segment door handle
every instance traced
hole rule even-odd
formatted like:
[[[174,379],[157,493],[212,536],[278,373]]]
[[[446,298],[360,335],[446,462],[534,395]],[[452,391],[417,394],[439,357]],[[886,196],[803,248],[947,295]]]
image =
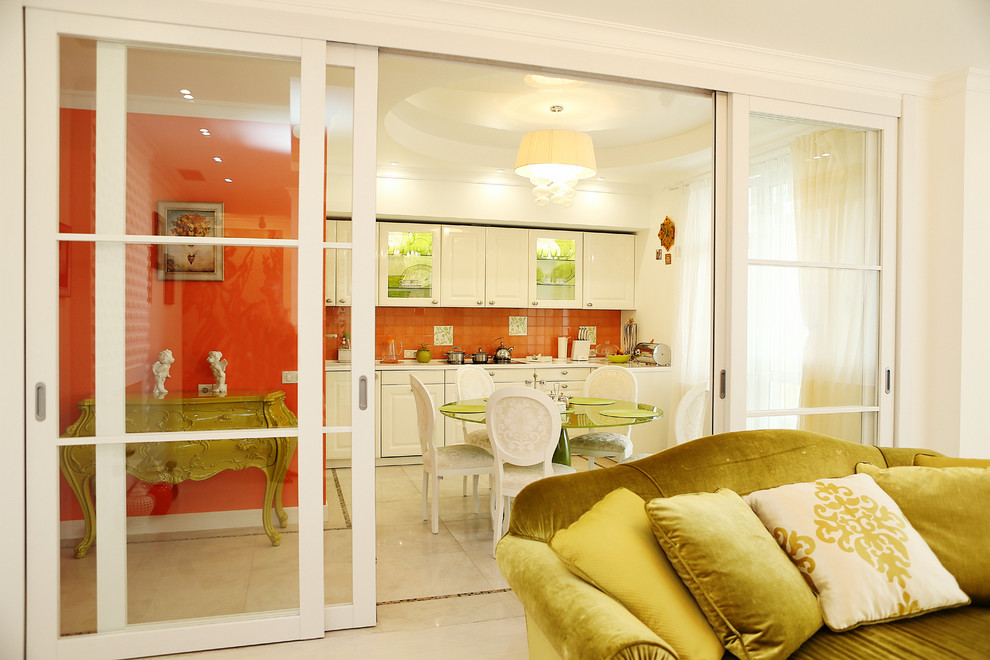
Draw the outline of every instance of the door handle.
[[[726,370],[722,369],[720,375],[720,388],[719,399],[725,399],[726,393]]]
[[[359,379],[359,386],[358,390],[359,398],[359,408],[362,410],[366,410],[368,406],[368,398],[367,387],[368,381],[367,376],[361,376]]]
[[[40,382],[36,384],[35,391],[36,414],[35,415],[37,421],[44,421],[46,418],[46,385]]]

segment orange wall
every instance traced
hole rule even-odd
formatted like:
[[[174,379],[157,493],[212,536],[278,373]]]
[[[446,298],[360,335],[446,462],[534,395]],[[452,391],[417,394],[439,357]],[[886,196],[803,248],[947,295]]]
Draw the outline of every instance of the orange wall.
[[[183,282],[158,280],[156,248],[128,245],[126,308],[127,391],[150,393],[154,386],[151,367],[161,349],[170,348],[176,359],[165,387],[172,393],[195,393],[197,384],[215,380],[205,359],[209,350],[220,350],[228,360],[227,383],[230,391],[286,391],[288,408],[296,410],[296,386],[281,384],[281,371],[297,369],[297,315],[293,306],[296,262],[294,251],[278,248],[224,248],[224,282]],[[224,202],[224,232],[226,236],[284,238],[296,236],[293,192],[297,188],[289,125],[133,114],[128,116],[127,193],[127,233],[157,234],[157,201]],[[60,305],[60,425],[63,430],[77,418],[76,402],[94,394],[94,339],[93,249],[90,244],[65,244]],[[61,113],[60,214],[61,231],[92,232],[94,228],[94,112],[64,108]],[[259,506],[265,485],[262,471],[228,471],[202,482],[183,481],[170,513],[247,509]],[[80,519],[81,511],[63,481],[61,519]],[[245,135],[269,135],[266,150],[245,143]],[[297,504],[295,485],[287,484],[283,500],[287,507]],[[220,168],[211,158],[219,153],[228,167]],[[204,138],[198,129],[208,127],[212,137]],[[289,475],[295,475],[295,458]]]

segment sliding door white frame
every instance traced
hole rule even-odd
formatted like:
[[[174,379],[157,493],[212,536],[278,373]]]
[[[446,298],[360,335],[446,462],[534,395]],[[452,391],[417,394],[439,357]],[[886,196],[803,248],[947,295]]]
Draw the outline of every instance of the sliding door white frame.
[[[26,11],[26,56],[33,72],[25,87],[31,112],[27,117],[27,319],[26,388],[31,394],[27,430],[27,652],[30,657],[106,658],[171,653],[323,636],[324,629],[375,625],[374,540],[374,450],[373,343],[355,343],[353,370],[356,393],[362,378],[368,383],[366,408],[354,397],[352,420],[355,441],[353,604],[324,606],[323,497],[323,348],[324,110],[327,61],[366,68],[356,72],[355,141],[355,228],[352,246],[356,254],[374,254],[375,109],[377,105],[377,51],[322,42],[35,10]],[[167,237],[126,235],[123,220],[126,127],[126,43],[166,47],[209,48],[264,56],[294,58],[301,62],[299,189],[299,238],[278,240],[212,238],[217,245],[265,245],[298,251],[298,429],[283,429],[283,435],[298,437],[300,551],[298,561],[299,609],[126,626],[126,515],[124,508],[123,443],[137,437],[123,433],[123,254],[126,244],[162,244]],[[59,35],[81,36],[98,41],[97,235],[58,235],[58,195],[52,193],[52,173],[59,170]],[[95,241],[97,313],[96,394],[102,412],[96,438],[59,439],[58,398],[58,240]],[[100,478],[97,482],[98,568],[98,633],[59,638],[59,491],[58,446],[62,444],[96,444]],[[354,267],[353,311],[355,336],[374,336],[374,278],[370,260],[357,258]],[[160,433],[154,439],[166,442],[190,435]],[[36,409],[35,398],[50,411],[46,416]],[[231,431],[238,437],[257,434]]]
[[[727,212],[724,231],[717,232],[716,254],[724,254],[723,270],[716,278],[716,288],[721,297],[716,303],[716,352],[714,402],[715,432],[746,429],[746,404],[748,284],[748,233],[749,121],[752,114],[775,116],[876,130],[879,134],[879,167],[878,186],[880,238],[879,268],[878,393],[876,407],[850,406],[830,408],[829,413],[862,412],[868,407],[877,414],[877,444],[891,447],[894,443],[894,378],[895,338],[897,197],[897,117],[734,94],[729,94],[727,106],[726,132],[728,144],[725,161]],[[725,384],[724,398],[720,397],[719,382],[723,369]]]

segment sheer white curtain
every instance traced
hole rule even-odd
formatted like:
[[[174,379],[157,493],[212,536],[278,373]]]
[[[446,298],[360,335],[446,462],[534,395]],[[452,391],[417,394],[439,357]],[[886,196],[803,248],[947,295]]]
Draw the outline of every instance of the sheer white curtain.
[[[712,178],[706,177],[682,186],[680,222],[676,226],[676,245],[678,249],[674,256],[675,272],[675,291],[680,292],[674,327],[674,336],[672,350],[672,372],[671,405],[676,406],[685,392],[698,382],[710,382],[712,338],[713,255]],[[673,414],[669,414],[668,421],[673,434]]]
[[[748,270],[747,387],[747,410],[758,410],[793,408],[798,406],[802,372],[803,353],[808,332],[799,315],[794,313],[799,300],[798,276],[796,269],[769,265],[751,265]],[[794,191],[791,153],[782,151],[765,155],[750,165],[749,195],[749,238],[748,251],[750,259],[766,259],[793,261],[797,259],[797,242],[794,218]],[[796,428],[797,420],[793,417],[776,417],[772,419],[751,420],[750,427]]]
[[[819,406],[865,405],[872,398],[869,389],[874,386],[877,359],[878,283],[876,271],[835,266],[868,266],[876,263],[879,237],[875,220],[867,205],[866,134],[862,131],[835,128],[799,136],[790,144],[794,167],[795,233],[798,258],[803,262],[828,264],[832,267],[802,268],[799,277],[800,316],[808,332],[804,350],[799,405],[803,407]],[[805,416],[801,419],[802,428],[858,442],[862,431],[861,414]]]

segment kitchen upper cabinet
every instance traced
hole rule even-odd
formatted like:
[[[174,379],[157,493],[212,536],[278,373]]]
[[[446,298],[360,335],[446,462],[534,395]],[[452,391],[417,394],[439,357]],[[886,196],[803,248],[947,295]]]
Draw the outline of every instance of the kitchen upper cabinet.
[[[379,223],[378,278],[378,304],[388,306],[440,306],[439,280],[433,277],[441,272],[441,227],[437,225],[426,225],[391,223]]]
[[[440,275],[440,296],[441,304],[446,307],[481,307],[485,305],[486,285],[486,228],[470,226],[442,226],[442,243],[443,269]]]
[[[326,306],[337,305],[351,305],[351,249],[326,249],[325,254],[325,302]],[[351,221],[345,220],[327,220],[325,241],[330,242],[351,242]]]
[[[487,227],[486,232],[486,257],[485,261],[486,305],[491,307],[514,308],[527,307],[528,291],[528,249],[529,233],[526,229]]]
[[[584,307],[598,309],[634,309],[635,303],[635,236],[630,234],[584,233],[584,270],[583,274],[584,294]]]
[[[553,308],[576,308],[582,306],[583,296],[583,235],[579,232],[529,230],[528,270],[529,284],[529,306]]]
[[[442,305],[448,307],[491,307],[518,308],[527,306],[527,267],[528,233],[525,229],[465,226],[442,226],[442,262],[440,297]]]

